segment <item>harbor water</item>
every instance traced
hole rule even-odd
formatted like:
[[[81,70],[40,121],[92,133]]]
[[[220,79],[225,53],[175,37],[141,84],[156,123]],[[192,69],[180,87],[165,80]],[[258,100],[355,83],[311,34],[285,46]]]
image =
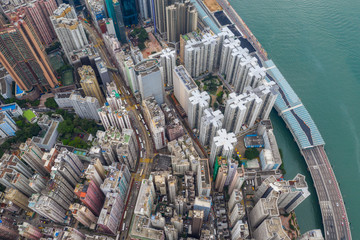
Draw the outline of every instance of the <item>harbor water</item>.
[[[248,26],[268,53],[270,59],[272,59],[305,105],[318,127],[326,143],[325,148],[341,188],[350,222],[353,239],[360,239],[360,207],[358,203],[360,195],[360,129],[359,125],[360,119],[360,11],[360,0],[354,0],[342,1],[336,0],[228,0]],[[273,111],[271,116],[279,146],[282,150],[287,173],[284,178],[291,179],[299,172],[305,175],[310,186],[311,196],[300,205],[295,211],[297,216],[301,233],[315,228],[322,228],[321,215],[315,190],[304,159],[300,154],[297,146],[281,118]]]

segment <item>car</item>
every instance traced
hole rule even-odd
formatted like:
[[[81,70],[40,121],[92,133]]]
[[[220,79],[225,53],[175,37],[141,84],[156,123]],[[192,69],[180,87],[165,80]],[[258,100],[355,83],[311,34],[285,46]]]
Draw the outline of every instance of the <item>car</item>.
[[[336,203],[336,206],[339,207],[339,205],[340,204]]]

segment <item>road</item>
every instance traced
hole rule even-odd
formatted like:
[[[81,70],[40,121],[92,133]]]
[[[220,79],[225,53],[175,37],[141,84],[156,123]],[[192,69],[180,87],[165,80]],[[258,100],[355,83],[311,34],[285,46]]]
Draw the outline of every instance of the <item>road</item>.
[[[333,171],[326,154],[323,146],[319,146],[308,149],[301,150],[306,161],[315,185],[318,197],[323,220],[325,239],[345,239],[351,239],[351,233],[345,206],[338,184]]]
[[[154,154],[154,145],[152,139],[149,134],[144,125],[139,119],[139,114],[142,114],[140,105],[136,101],[130,89],[126,86],[125,82],[121,77],[119,73],[114,72],[110,72],[111,77],[116,84],[121,95],[122,99],[126,101],[126,108],[128,111],[134,130],[138,130],[137,138],[139,146],[139,151],[143,151],[143,158],[139,159],[136,169],[132,174],[130,185],[124,211],[121,217],[122,220],[119,225],[120,239],[127,239],[137,198],[142,180],[149,177],[151,171]],[[115,68],[115,63],[114,65],[110,54],[106,48],[98,32],[90,25],[83,22],[85,29],[88,33],[92,44],[96,47],[101,58],[105,61],[106,65]],[[145,144],[143,149],[141,149],[140,139]],[[123,232],[122,229],[123,223],[125,223],[125,229]],[[143,170],[143,174],[140,177],[141,170]],[[125,211],[127,213],[124,220]]]

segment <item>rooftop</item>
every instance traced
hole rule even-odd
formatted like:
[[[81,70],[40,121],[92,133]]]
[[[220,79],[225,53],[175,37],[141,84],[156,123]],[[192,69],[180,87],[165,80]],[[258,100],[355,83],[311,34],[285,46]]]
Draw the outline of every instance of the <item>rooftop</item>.
[[[145,73],[152,72],[154,70],[158,70],[159,63],[157,59],[147,59],[137,64],[134,68],[136,72],[141,73]]]
[[[36,116],[32,110],[29,109],[25,111],[24,112],[23,114],[26,119],[30,122],[35,118],[36,118]]]
[[[164,239],[164,235],[163,231],[150,228],[150,219],[146,217],[138,215],[135,215],[132,223],[132,227],[130,232],[129,235],[133,238],[145,239],[152,240],[159,240]]]
[[[182,65],[175,67],[174,72],[182,81],[185,86],[188,90],[195,89],[197,89],[198,88],[195,82],[187,71],[183,65]]]

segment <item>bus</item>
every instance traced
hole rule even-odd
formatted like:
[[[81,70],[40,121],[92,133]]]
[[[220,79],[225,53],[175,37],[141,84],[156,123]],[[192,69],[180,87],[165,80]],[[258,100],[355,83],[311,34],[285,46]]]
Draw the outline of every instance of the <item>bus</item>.
[[[122,230],[123,232],[125,229],[126,223],[123,223]]]
[[[137,129],[136,130],[136,134],[139,135],[139,133]]]
[[[124,214],[123,219],[126,219],[127,210],[126,212],[125,210]]]
[[[140,158],[143,158],[143,154],[141,150],[140,153]]]
[[[128,104],[126,100],[125,99],[124,101],[127,106]]]
[[[135,103],[135,107],[138,111],[138,107]]]
[[[141,143],[141,147],[143,150],[144,146],[143,143]]]
[[[142,169],[139,176],[141,177],[143,173],[143,169]]]

